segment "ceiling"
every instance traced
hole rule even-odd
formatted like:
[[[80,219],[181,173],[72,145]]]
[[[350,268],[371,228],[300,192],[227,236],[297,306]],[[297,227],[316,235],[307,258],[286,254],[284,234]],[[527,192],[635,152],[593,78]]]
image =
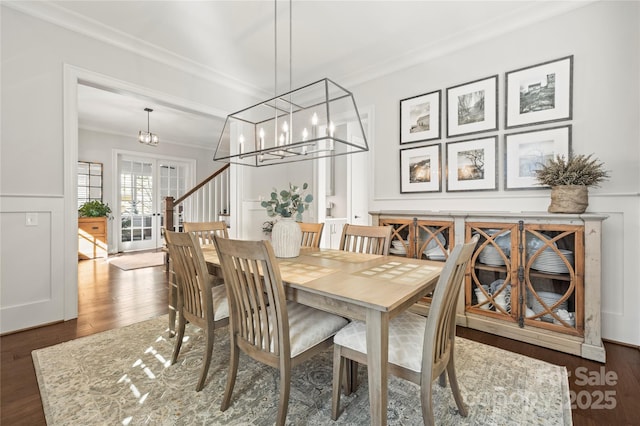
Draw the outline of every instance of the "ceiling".
[[[276,22],[274,1],[236,1],[3,1],[10,6],[66,27],[240,90],[263,97],[272,96],[275,91],[275,20],[278,28],[278,93],[327,76],[346,87],[417,64],[452,51],[589,3],[585,1],[318,1],[294,0],[292,4],[291,54],[289,58],[289,1],[278,0]],[[214,147],[225,118],[197,114],[156,100],[84,86],[79,86],[79,123],[81,127],[137,137],[138,130],[147,128],[145,107],[154,108],[150,120],[151,131],[158,134],[163,141]]]

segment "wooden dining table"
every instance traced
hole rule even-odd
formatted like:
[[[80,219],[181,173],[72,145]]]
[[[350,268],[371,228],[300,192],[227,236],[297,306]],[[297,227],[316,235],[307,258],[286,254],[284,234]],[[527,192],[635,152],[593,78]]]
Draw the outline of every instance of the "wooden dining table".
[[[442,271],[443,263],[395,256],[374,255],[319,248],[303,248],[297,258],[278,258],[277,261],[286,290],[287,298],[302,304],[366,323],[368,377],[371,425],[385,425],[388,396],[388,332],[390,319],[402,312],[433,290]],[[212,268],[220,267],[218,257],[213,246],[202,246],[205,259]]]

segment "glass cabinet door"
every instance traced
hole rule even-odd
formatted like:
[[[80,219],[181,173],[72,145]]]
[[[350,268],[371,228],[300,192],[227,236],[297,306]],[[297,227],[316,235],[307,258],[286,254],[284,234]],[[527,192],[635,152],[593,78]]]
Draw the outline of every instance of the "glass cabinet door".
[[[467,228],[467,240],[478,234],[480,238],[471,260],[466,290],[466,305],[468,310],[509,320],[515,321],[518,315],[518,304],[517,269],[518,265],[517,244],[517,224],[475,223],[468,223]]]
[[[450,252],[450,248],[454,241],[454,229],[453,222],[427,221],[422,221],[418,220],[416,224],[417,230],[416,250],[419,258],[438,261],[446,261]]]
[[[523,306],[525,323],[583,336],[583,313],[575,306],[583,306],[583,274],[578,271],[583,270],[583,252],[576,253],[576,247],[583,247],[583,232],[581,226],[545,226],[525,225],[524,230],[523,278]]]

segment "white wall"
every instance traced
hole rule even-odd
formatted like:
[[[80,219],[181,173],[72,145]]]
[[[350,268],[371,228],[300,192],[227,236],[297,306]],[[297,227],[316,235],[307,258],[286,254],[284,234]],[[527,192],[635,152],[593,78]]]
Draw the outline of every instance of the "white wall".
[[[590,205],[587,211],[606,213],[610,217],[604,222],[603,253],[603,290],[602,295],[603,337],[640,346],[640,292],[638,284],[640,273],[639,251],[640,231],[640,157],[639,104],[640,2],[597,2],[527,28],[520,29],[497,39],[472,45],[415,67],[352,88],[359,103],[376,105],[374,180],[370,210],[545,211],[549,203],[549,190],[504,191],[504,134],[565,124],[572,124],[572,146],[575,153],[594,154],[611,170],[612,179],[600,188],[590,189]],[[499,73],[499,131],[485,134],[499,134],[499,190],[490,192],[399,194],[399,100],[440,89],[446,94],[446,88]],[[520,128],[506,132],[504,128],[504,73],[509,71],[574,54],[573,119],[566,122]],[[446,130],[443,126],[443,158],[446,150]],[[475,138],[470,136],[450,140],[463,140]],[[409,144],[401,147],[417,146],[421,144]]]
[[[11,256],[2,254],[0,277],[2,289],[0,333],[32,326],[46,322],[77,317],[77,266],[73,248],[77,246],[77,231],[73,225],[76,209],[73,192],[66,183],[74,175],[76,154],[64,150],[75,130],[65,129],[65,120],[69,120],[69,105],[64,95],[69,89],[64,83],[66,65],[145,89],[149,93],[165,95],[170,99],[183,99],[191,105],[203,105],[203,112],[232,111],[256,101],[245,94],[236,92],[215,82],[154,61],[143,56],[79,34],[19,12],[3,4],[0,8],[1,98],[0,193],[0,226],[2,251],[11,249]],[[16,237],[33,229],[26,228],[24,218],[28,212],[39,212],[47,222],[39,225],[38,232],[46,232],[46,238],[38,237],[44,250],[33,251],[33,240]],[[62,297],[65,303],[47,318],[42,318],[42,303],[58,304]],[[32,268],[22,269],[13,267],[15,258],[29,258]],[[42,281],[42,270],[52,270],[46,281]]]

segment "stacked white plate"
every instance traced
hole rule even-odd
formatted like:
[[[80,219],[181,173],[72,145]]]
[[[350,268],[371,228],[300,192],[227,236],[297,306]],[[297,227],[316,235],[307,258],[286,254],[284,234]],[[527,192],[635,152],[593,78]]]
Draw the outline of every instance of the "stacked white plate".
[[[479,255],[479,259],[482,263],[493,266],[500,266],[505,265],[505,262],[499,251],[492,245],[487,245],[482,251]]]
[[[505,261],[499,252],[502,251],[507,257],[510,255],[511,241],[510,231],[506,231],[494,239],[495,244],[501,249],[499,250],[492,244],[490,243],[485,247],[479,255],[479,259],[482,263],[493,266],[500,266],[505,265]],[[491,236],[502,231],[499,229],[485,229],[484,232]]]
[[[563,256],[573,268],[574,262],[573,252],[569,250],[558,249],[562,256],[558,255],[552,248],[547,248],[532,262],[531,267],[539,271],[553,273],[568,273],[569,269],[562,258]]]
[[[429,251],[433,253],[433,249],[441,247],[436,240],[436,239],[443,245],[441,246],[446,246],[446,240],[444,236],[440,232],[436,233],[436,229],[430,227],[429,230],[435,233],[435,237],[431,239],[432,234],[421,228],[419,230],[419,240],[421,245],[430,238],[430,239],[424,250],[424,254],[428,254]]]
[[[425,250],[424,253],[429,260],[445,261],[446,257],[445,253],[443,253],[441,248],[440,247],[436,247],[434,248],[429,250]]]
[[[402,255],[406,255],[406,244],[408,247],[408,240],[400,241],[402,240],[392,240],[392,245],[389,250],[390,253],[395,254]]]
[[[537,293],[541,300],[549,307],[555,304],[563,295],[551,292],[539,291]],[[527,292],[527,298],[528,304],[535,313],[538,314],[546,311],[546,310],[531,293]],[[565,300],[552,310],[555,314],[559,309],[567,310],[567,301]],[[544,320],[549,322],[553,322],[554,318],[549,313],[540,317]]]

